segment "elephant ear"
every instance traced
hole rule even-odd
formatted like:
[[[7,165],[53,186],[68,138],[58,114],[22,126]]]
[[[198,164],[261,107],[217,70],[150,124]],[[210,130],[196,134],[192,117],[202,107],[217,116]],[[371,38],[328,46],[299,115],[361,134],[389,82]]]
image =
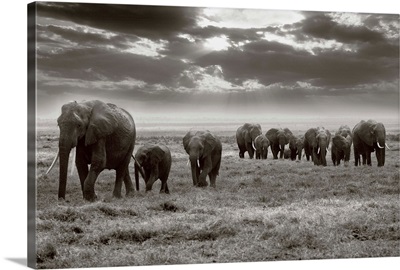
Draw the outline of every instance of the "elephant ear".
[[[268,130],[265,135],[269,140],[271,142],[275,142],[277,139],[277,133],[278,129],[274,128],[272,128]]]
[[[118,124],[114,109],[113,109],[106,104],[102,102],[98,102],[93,106],[88,126],[85,137],[85,145],[90,145],[96,143],[99,139],[104,138],[110,135],[115,131],[118,126]]]
[[[251,142],[251,136],[249,131],[247,130],[243,130],[242,134],[245,141],[247,142]]]
[[[361,122],[356,131],[356,132],[358,135],[367,145],[372,146],[374,141],[374,130],[376,127],[376,123],[367,122],[363,121],[364,122]]]
[[[183,145],[185,150],[189,155],[188,146],[190,141],[193,136],[194,136],[195,132],[191,131],[189,131],[183,138]]]
[[[163,158],[165,154],[165,151],[160,148],[159,146],[155,146],[152,150],[151,148],[150,154],[151,152],[152,162],[159,163]]]
[[[208,131],[205,135],[204,141],[204,145],[203,156],[206,155],[210,155],[213,149],[215,148],[217,142],[216,138],[210,133]]]

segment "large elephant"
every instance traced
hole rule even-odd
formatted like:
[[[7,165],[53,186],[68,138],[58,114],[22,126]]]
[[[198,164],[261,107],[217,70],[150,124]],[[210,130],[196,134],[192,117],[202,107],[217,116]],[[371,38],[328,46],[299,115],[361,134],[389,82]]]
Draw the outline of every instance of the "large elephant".
[[[290,139],[293,135],[291,131],[287,128],[282,129],[272,128],[270,129],[269,129],[265,135],[268,139],[270,141],[270,145],[273,156],[274,159],[278,159],[278,153],[280,153],[279,159],[280,158],[282,159],[284,155],[285,145],[289,143]]]
[[[289,143],[290,155],[290,159],[295,161],[297,156],[298,160],[301,160],[303,148],[304,148],[304,138],[302,137],[298,137],[292,136],[290,139]]]
[[[378,163],[378,167],[384,166],[385,160],[385,146],[388,148],[387,144],[385,143],[386,139],[386,133],[384,125],[373,120],[363,121],[363,120],[354,126],[353,131],[353,145],[355,161],[355,166],[358,166],[360,163],[360,154],[363,158],[363,165],[371,165],[371,152],[376,152],[376,156]]]
[[[260,135],[256,137],[254,143],[256,151],[256,159],[267,159],[268,153],[268,148],[270,144],[269,141],[264,135],[260,134]]]
[[[252,159],[254,155],[255,150],[255,146],[254,144],[255,138],[261,134],[262,134],[262,130],[260,125],[259,124],[255,124],[245,123],[244,125],[240,126],[237,130],[236,134],[236,138],[239,150],[239,157],[244,159],[244,155],[246,151],[248,152],[250,159]]]
[[[129,174],[128,167],[135,144],[136,134],[135,124],[131,115],[127,111],[112,104],[96,100],[79,103],[71,102],[63,105],[61,114],[57,120],[60,131],[59,144],[59,150],[55,159],[60,158],[59,183],[58,199],[65,199],[69,155],[71,150],[76,147],[76,158],[75,162],[78,172],[84,199],[90,201],[94,201],[97,197],[95,193],[94,186],[98,176],[104,169],[116,169],[116,177],[113,196],[117,197],[121,197],[121,192],[122,182],[124,182],[127,196],[134,191],[132,182]]]
[[[172,160],[170,151],[167,146],[163,145],[145,145],[138,149],[135,155],[135,175],[136,189],[139,190],[139,171],[141,173],[146,185],[146,191],[151,191],[153,184],[156,180],[160,179],[162,183],[161,186],[160,193],[165,193],[169,194],[167,182],[171,166],[171,162]]]
[[[209,176],[211,186],[214,187],[216,186],[216,178],[219,173],[220,163],[221,163],[222,145],[218,137],[213,134],[210,131],[206,130],[204,131],[189,131],[183,138],[183,145],[185,150],[189,155],[189,160],[191,165],[191,169],[193,184],[195,186],[207,186],[206,177]]]
[[[352,133],[350,129],[351,128],[346,125],[341,125],[335,135],[332,139],[332,143],[331,156],[334,166],[340,165],[340,161],[344,159],[344,165],[347,166],[349,162],[352,142]]]
[[[331,133],[326,128],[311,128],[305,133],[304,140],[304,147],[307,160],[309,160],[311,155],[314,165],[321,165],[326,166],[327,164],[326,159],[326,155],[329,145],[331,137]]]

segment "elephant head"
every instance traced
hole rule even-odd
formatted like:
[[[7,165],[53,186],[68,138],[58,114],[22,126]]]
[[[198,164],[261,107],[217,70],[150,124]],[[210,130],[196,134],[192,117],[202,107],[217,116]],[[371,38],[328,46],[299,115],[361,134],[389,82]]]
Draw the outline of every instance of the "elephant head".
[[[351,136],[352,136],[352,133],[350,127],[346,125],[341,125],[338,130],[335,134],[336,135],[340,135],[344,137]]]
[[[152,145],[146,145],[148,146],[143,146],[138,149],[135,155],[135,175],[136,189],[139,190],[139,172],[145,180],[146,187],[146,191],[150,191],[155,181],[160,178],[162,182],[161,192],[163,191],[168,193],[168,189],[166,183],[171,163],[171,157],[170,152],[166,146]]]
[[[183,141],[183,145],[185,150],[189,155],[189,159],[191,166],[193,185],[198,186],[207,186],[206,177],[213,169],[215,164],[215,160],[219,158],[219,162],[220,162],[222,146],[220,140],[207,130],[205,131],[190,131],[184,136]],[[215,178],[210,180],[213,187],[214,185]],[[219,164],[218,162],[218,166],[217,173],[219,168]]]
[[[384,148],[386,139],[386,133],[384,125],[373,120],[368,120],[367,122],[363,121],[359,127],[357,131],[358,136],[362,139],[362,141],[368,145],[368,146],[372,146],[376,144],[378,148]]]
[[[289,143],[293,135],[291,131],[287,128],[281,129],[271,128],[271,129],[267,131],[266,136],[270,142],[272,151],[275,159],[277,158],[278,152],[280,152],[280,158],[283,158],[285,145]]]
[[[317,144],[317,157],[319,161],[320,165],[326,166],[327,165],[326,158],[326,153],[328,150],[329,145],[330,141],[331,135],[329,131],[322,127],[323,128],[317,128],[316,140]]]

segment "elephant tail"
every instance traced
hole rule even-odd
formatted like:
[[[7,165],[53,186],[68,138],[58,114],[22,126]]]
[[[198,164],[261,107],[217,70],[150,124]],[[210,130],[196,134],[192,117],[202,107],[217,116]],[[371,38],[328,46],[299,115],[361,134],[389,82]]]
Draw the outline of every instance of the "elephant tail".
[[[135,162],[134,163],[135,179],[136,186],[136,190],[139,191],[139,172],[143,178],[144,179],[145,179],[145,175],[143,170],[141,166],[133,155],[132,154],[132,158],[133,158]]]

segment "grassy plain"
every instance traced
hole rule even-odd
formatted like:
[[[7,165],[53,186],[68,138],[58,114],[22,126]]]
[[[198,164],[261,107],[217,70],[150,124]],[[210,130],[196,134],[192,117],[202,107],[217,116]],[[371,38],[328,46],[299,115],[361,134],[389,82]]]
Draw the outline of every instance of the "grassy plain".
[[[306,161],[273,160],[270,152],[267,160],[255,160],[239,159],[234,130],[236,126],[213,125],[210,130],[220,136],[223,146],[223,158],[216,188],[193,188],[186,154],[182,146],[182,137],[189,128],[183,125],[167,128],[138,127],[137,147],[147,143],[164,143],[171,149],[173,162],[168,182],[171,194],[159,194],[160,181],[156,182],[152,192],[145,193],[143,180],[141,178],[141,190],[132,197],[112,198],[115,171],[105,171],[100,174],[95,187],[99,200],[91,204],[83,200],[77,173],[68,179],[66,202],[57,202],[58,180],[58,166],[50,174],[44,175],[57,150],[58,130],[54,124],[39,123],[37,133],[37,255],[38,268],[51,268],[109,266],[266,261],[400,256],[400,166],[398,130],[388,131],[388,144],[392,151],[388,151],[384,168],[378,168],[374,159],[372,167],[354,167],[351,159],[349,167],[334,167],[328,157],[328,167],[318,167]],[[292,132],[303,135],[307,127],[297,126]],[[133,180],[133,161],[129,169]]]

